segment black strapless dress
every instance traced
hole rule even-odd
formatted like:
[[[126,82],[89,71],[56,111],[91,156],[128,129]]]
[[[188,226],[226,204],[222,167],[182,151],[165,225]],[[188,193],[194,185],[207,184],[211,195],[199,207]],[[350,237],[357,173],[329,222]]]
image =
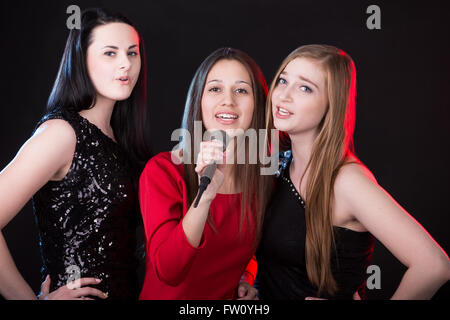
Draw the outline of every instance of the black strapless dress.
[[[261,299],[282,300],[302,300],[306,297],[317,297],[317,288],[309,281],[306,270],[305,251],[306,230],[304,202],[293,185],[289,177],[290,153],[288,160],[284,159],[284,166],[276,183],[276,188],[266,213],[261,241],[256,256],[258,265],[257,280]],[[331,265],[333,276],[338,286],[338,292],[333,296],[323,294],[320,298],[333,299],[352,299],[354,293],[358,291],[361,297],[365,298],[365,281],[367,277],[366,269],[371,262],[374,242],[374,237],[368,232],[358,232],[335,226],[334,231],[336,243],[336,250],[331,257]]]
[[[138,220],[138,199],[134,180],[132,176],[131,164],[124,150],[97,127],[77,113],[64,114],[57,111],[46,115],[39,121],[37,126],[50,119],[63,119],[72,126],[76,134],[76,145],[72,163],[67,175],[60,181],[49,181],[32,198],[36,222],[39,229],[41,255],[43,263],[42,280],[48,273],[51,278],[51,291],[67,284],[68,281],[81,277],[94,277],[103,280],[99,285],[90,285],[108,294],[110,299],[137,299],[138,293],[136,246],[136,227]]]

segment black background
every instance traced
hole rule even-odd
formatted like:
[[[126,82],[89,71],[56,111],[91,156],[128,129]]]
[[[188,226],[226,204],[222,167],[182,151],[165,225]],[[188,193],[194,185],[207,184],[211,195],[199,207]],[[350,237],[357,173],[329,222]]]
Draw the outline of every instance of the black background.
[[[219,47],[230,46],[246,51],[261,67],[269,84],[283,58],[300,45],[318,43],[338,46],[353,57],[357,71],[357,109],[355,139],[356,153],[374,174],[379,182],[430,234],[447,253],[450,247],[449,222],[449,112],[449,30],[444,1],[314,1],[290,0],[268,1],[208,1],[200,0],[178,1],[126,1],[2,1],[1,6],[0,143],[0,169],[7,165],[30,135],[34,126],[43,113],[61,58],[68,33],[66,8],[73,3],[82,8],[101,6],[121,11],[135,23],[143,35],[147,53],[148,89],[151,127],[149,133],[154,154],[172,149],[176,142],[170,142],[171,132],[180,126],[185,99],[190,81],[196,69],[207,55]],[[40,287],[38,238],[30,201],[2,231],[18,268],[37,293]],[[387,299],[394,293],[406,268],[377,241],[372,262],[381,268],[381,290],[367,290],[368,299]],[[381,30],[370,30],[366,27],[367,7],[376,3],[381,9]],[[436,298],[450,298],[448,284],[437,293]]]

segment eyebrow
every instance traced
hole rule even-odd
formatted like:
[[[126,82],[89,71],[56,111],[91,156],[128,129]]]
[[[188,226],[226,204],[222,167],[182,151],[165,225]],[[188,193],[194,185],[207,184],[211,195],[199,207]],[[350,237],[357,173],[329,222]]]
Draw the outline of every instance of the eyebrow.
[[[302,80],[312,84],[313,85],[318,89],[319,89],[318,85],[317,85],[312,81],[300,75],[297,77]],[[284,71],[280,74],[285,75],[286,75],[288,74]]]
[[[106,48],[110,48],[118,50],[119,48],[116,46],[109,45],[104,47],[101,49]],[[133,45],[132,45],[127,49],[132,49],[138,46],[135,44]]]
[[[241,80],[237,80],[239,81],[235,81],[235,83],[244,83],[250,86],[251,86],[247,81]],[[222,80],[214,79],[207,82],[208,83],[214,82],[218,82],[222,83],[223,82]]]

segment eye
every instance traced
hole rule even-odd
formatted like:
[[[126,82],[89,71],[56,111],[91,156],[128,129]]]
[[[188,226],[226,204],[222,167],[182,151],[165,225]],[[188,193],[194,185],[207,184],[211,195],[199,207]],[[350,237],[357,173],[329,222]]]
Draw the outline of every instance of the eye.
[[[108,56],[112,56],[115,55],[115,52],[111,51],[106,51],[108,52],[103,53]]]
[[[248,94],[248,91],[246,89],[242,88],[238,88],[237,90],[236,88],[236,92],[240,94]]]
[[[300,91],[301,90],[308,93],[312,93],[312,90],[307,86],[304,85],[300,87]]]
[[[133,56],[138,56],[138,53],[134,51],[130,52],[129,51],[128,55]]]
[[[280,77],[277,82],[279,84],[284,84],[282,85],[287,84],[287,82],[284,78]]]
[[[220,92],[221,89],[218,87],[212,87],[207,91],[212,92]]]

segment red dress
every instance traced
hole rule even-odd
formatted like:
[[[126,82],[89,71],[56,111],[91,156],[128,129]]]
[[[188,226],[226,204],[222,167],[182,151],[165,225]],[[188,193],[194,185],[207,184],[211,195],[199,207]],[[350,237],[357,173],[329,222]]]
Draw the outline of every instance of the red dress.
[[[202,238],[198,248],[193,247],[186,238],[181,222],[188,209],[186,184],[184,180],[184,168],[182,164],[176,164],[171,161],[171,152],[163,152],[149,160],[140,178],[139,196],[145,231],[146,243],[146,270],[144,283],[139,299],[235,299],[239,281],[244,272],[249,275],[248,280],[252,284],[256,271],[256,261],[254,257],[253,239],[247,225],[243,224],[243,232],[239,238],[240,206],[241,194],[217,194],[210,207],[211,217],[217,234],[206,221]]]

